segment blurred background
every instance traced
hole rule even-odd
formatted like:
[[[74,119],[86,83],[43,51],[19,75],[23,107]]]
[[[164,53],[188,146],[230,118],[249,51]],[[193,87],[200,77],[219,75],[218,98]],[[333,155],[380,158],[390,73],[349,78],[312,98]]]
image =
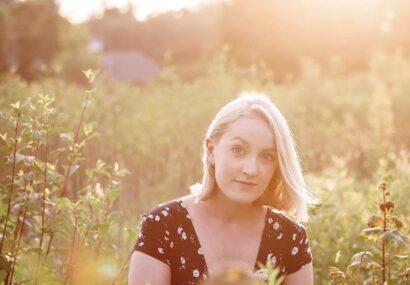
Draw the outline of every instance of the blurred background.
[[[108,164],[118,163],[131,174],[121,178],[121,192],[113,207],[122,214],[119,230],[125,225],[136,230],[140,214],[159,203],[189,193],[188,187],[201,179],[201,143],[208,124],[220,107],[243,91],[259,91],[268,95],[284,114],[293,132],[309,188],[322,200],[322,206],[307,225],[315,259],[315,284],[327,284],[329,266],[347,267],[352,251],[366,246],[368,242],[360,237],[361,228],[379,201],[375,188],[380,179],[388,179],[392,186],[392,195],[405,222],[409,223],[410,211],[406,201],[410,172],[410,1],[404,0],[252,0],[104,0],[83,1],[65,0],[0,0],[0,111],[6,111],[11,104],[37,94],[48,94],[55,97],[54,107],[64,116],[55,117],[57,125],[74,133],[80,119],[87,90],[94,90],[84,120],[95,124],[95,135],[84,146],[84,158],[67,183],[67,196],[74,200],[80,197],[80,192],[90,186],[85,170],[101,159]],[[50,134],[49,147],[57,149],[65,144],[62,135]],[[0,168],[2,182],[9,180],[10,166],[5,159]],[[98,70],[97,79],[91,85],[83,73],[87,69]],[[132,247],[132,238],[117,245],[124,253]],[[2,120],[1,133],[13,134],[13,127]],[[10,154],[10,149],[3,145],[0,154],[5,157]],[[59,157],[55,167],[62,169],[63,157]]]
[[[339,75],[365,69],[374,54],[381,52],[403,56],[407,56],[410,43],[410,35],[408,31],[410,4],[406,1],[362,0],[358,1],[324,0],[303,2],[295,0],[287,1],[257,0],[253,2],[237,0],[230,1],[214,0],[145,1],[137,0],[73,1],[63,0],[21,1],[1,0],[1,39],[1,73],[13,68],[23,79],[31,81],[46,76],[58,76],[77,83],[81,81],[78,69],[92,66],[105,69],[106,75],[110,78],[138,84],[157,78],[166,58],[170,57],[185,79],[189,80],[201,75],[211,56],[220,51],[222,46],[228,45],[231,51],[230,58],[243,67],[261,63],[273,72],[276,80],[291,79],[299,74],[305,58],[329,68]]]

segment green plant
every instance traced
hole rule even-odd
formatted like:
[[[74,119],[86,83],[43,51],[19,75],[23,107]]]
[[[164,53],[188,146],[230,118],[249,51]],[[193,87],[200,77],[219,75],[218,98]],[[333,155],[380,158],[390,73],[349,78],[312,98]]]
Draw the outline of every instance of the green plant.
[[[364,279],[364,284],[387,284],[410,281],[408,274],[409,268],[407,264],[408,255],[402,254],[402,249],[407,246],[407,242],[406,238],[402,233],[403,223],[399,217],[394,214],[396,207],[391,198],[391,193],[387,187],[387,182],[381,181],[377,187],[381,197],[379,205],[379,213],[370,216],[368,220],[368,227],[362,231],[363,235],[372,243],[368,248],[353,255],[345,273],[336,267],[330,267],[329,277],[334,285],[344,284],[349,280],[358,284],[360,279]]]
[[[99,159],[93,168],[82,168],[84,154],[83,150],[87,142],[97,136],[95,122],[85,122],[85,112],[91,103],[92,90],[86,92],[85,100],[75,133],[69,131],[59,125],[61,116],[53,106],[54,97],[50,95],[41,95],[29,97],[22,103],[18,102],[11,104],[11,111],[1,113],[1,117],[8,122],[12,131],[0,134],[7,154],[5,159],[11,174],[2,178],[0,186],[1,195],[0,206],[1,229],[0,252],[0,273],[5,285],[27,282],[38,284],[99,284],[102,279],[111,280],[113,284],[119,279],[118,275],[125,269],[116,265],[128,260],[128,254],[121,256],[122,252],[116,252],[124,231],[122,213],[116,210],[116,202],[121,190],[120,180],[130,172],[116,164],[110,165]],[[79,171],[84,171],[87,181],[86,185],[80,189],[72,188],[71,183]],[[96,73],[88,70],[85,74],[91,83],[95,80]],[[118,259],[116,264],[109,263],[110,258]],[[136,238],[131,231],[131,238]],[[28,262],[35,266],[27,266]],[[91,275],[89,270],[94,271]]]

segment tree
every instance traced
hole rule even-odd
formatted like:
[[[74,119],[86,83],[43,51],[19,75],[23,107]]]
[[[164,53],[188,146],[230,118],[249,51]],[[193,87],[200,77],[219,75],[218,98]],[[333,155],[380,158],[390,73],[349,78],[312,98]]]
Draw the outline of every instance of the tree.
[[[34,0],[23,2],[19,1],[12,4],[10,11],[12,21],[11,26],[11,52],[13,56],[18,73],[25,79],[30,81],[36,78],[40,72],[44,72],[51,60],[58,50],[58,41],[59,23],[61,19],[58,13],[58,8],[53,0]]]

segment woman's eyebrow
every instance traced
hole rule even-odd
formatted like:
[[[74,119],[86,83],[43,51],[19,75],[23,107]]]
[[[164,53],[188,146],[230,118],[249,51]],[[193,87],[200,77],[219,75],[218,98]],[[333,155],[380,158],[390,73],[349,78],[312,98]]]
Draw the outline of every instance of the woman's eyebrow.
[[[232,137],[232,141],[237,140],[241,141],[242,142],[247,145],[249,145],[249,143],[244,139],[240,137],[236,136],[233,139]],[[270,147],[272,148],[267,148],[263,150],[270,151],[275,151],[277,150],[276,147]]]

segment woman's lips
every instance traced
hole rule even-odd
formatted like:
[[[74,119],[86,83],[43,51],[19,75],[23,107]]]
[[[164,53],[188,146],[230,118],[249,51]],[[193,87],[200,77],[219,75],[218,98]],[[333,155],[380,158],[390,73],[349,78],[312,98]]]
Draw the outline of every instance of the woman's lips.
[[[253,186],[258,185],[256,183],[244,181],[236,180],[235,181],[241,184],[249,186]]]

